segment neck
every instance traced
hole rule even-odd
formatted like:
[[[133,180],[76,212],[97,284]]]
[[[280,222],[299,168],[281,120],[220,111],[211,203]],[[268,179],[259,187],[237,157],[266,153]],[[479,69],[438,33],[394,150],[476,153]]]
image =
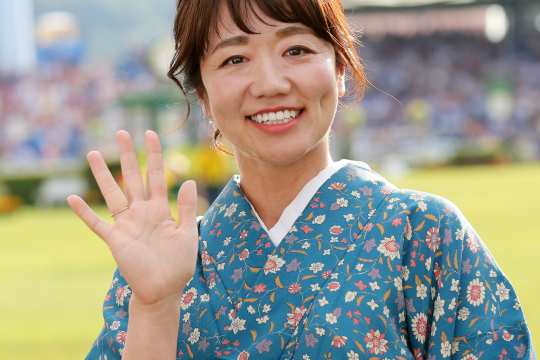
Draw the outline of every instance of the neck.
[[[292,163],[284,165],[272,164],[255,159],[237,156],[237,161],[241,176],[241,187],[244,193],[254,207],[268,229],[275,225],[284,209],[296,196],[307,182],[314,177],[331,163],[332,159],[327,146],[315,150],[307,154],[301,159]]]

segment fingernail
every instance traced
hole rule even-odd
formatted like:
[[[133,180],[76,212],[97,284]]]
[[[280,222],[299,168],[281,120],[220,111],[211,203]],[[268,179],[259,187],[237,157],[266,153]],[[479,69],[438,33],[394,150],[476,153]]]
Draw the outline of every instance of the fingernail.
[[[191,179],[190,180],[186,180],[186,185],[189,186],[190,186],[196,189],[196,184],[195,180]]]

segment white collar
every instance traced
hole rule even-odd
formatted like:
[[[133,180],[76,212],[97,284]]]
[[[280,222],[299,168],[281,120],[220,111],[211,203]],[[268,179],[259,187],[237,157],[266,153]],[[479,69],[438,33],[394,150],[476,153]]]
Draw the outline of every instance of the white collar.
[[[336,162],[331,162],[327,167],[322,170],[314,177],[306,183],[296,196],[283,211],[275,225],[270,229],[268,229],[249,200],[247,200],[251,207],[260,224],[268,234],[273,244],[277,247],[302,213],[314,195],[326,180],[347,164],[352,163],[356,163],[370,170],[368,165],[364,163],[344,159]]]

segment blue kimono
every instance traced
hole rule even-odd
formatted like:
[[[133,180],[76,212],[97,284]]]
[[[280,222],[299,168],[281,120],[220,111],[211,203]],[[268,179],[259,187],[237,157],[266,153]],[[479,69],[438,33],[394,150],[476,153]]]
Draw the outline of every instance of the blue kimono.
[[[416,359],[534,359],[529,332],[514,290],[474,230],[456,207],[447,200],[427,193],[398,189],[362,163],[350,162],[335,173],[322,185],[279,245],[275,246],[253,212],[236,179],[231,179],[200,222],[200,245],[196,272],[182,294],[177,359]],[[104,304],[104,327],[86,359],[120,359],[126,338],[130,288],[117,270]]]

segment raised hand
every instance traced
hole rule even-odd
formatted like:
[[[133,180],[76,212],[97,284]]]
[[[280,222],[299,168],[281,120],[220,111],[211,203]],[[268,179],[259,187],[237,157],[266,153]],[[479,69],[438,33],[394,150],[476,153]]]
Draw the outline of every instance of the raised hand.
[[[164,175],[161,146],[157,133],[148,130],[145,135],[145,145],[148,157],[147,184],[145,189],[130,136],[127,131],[119,131],[116,135],[120,151],[120,158],[126,193],[118,185],[111,174],[101,154],[95,150],[88,153],[87,158],[92,172],[114,220],[112,224],[105,222],[79,196],[71,195],[67,198],[67,202],[79,218],[108,245],[119,268],[140,303],[150,305],[179,294],[194,273],[198,246],[198,234],[196,220],[197,198],[195,182],[191,180],[183,183],[178,194],[178,222],[171,217]]]

